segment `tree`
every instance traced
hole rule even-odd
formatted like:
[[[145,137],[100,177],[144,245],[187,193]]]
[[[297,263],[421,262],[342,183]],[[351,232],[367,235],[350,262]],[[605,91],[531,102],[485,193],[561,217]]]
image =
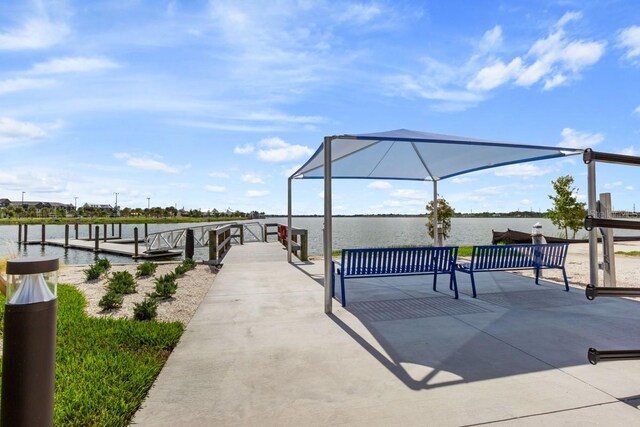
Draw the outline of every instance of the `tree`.
[[[553,201],[553,208],[547,211],[547,216],[557,228],[564,229],[564,238],[568,238],[568,230],[573,230],[573,238],[575,238],[576,232],[583,227],[583,221],[586,214],[585,203],[577,201],[576,196],[578,189],[572,186],[574,182],[574,178],[569,175],[558,177],[555,181],[552,181],[552,185],[555,192],[555,196],[551,195],[547,196]]]
[[[443,238],[445,239],[449,237],[451,226],[451,219],[454,215],[455,211],[444,198],[438,198],[438,213],[437,211],[438,222],[443,224]],[[434,238],[433,220],[433,212],[434,202],[430,201],[426,206],[428,223],[426,225],[428,229],[428,235],[432,238]]]

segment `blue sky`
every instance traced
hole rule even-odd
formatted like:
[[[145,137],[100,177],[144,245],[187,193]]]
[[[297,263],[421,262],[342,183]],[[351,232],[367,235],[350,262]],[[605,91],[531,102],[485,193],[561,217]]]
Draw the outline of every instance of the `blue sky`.
[[[599,151],[640,155],[640,9],[636,1],[334,1],[19,1],[3,0],[0,11],[0,197],[31,200],[114,204],[117,191],[120,206],[145,207],[150,196],[152,206],[286,212],[287,177],[317,149],[325,135],[374,132],[402,128],[527,144],[594,148]],[[564,174],[574,175],[581,200],[586,192],[586,169],[579,157],[513,166],[463,176],[440,183],[439,192],[459,211],[547,210],[552,180]],[[359,181],[334,182],[334,213],[422,213],[431,195],[431,183]],[[598,192],[611,191],[615,209],[632,209],[640,189],[640,169],[603,165],[598,167]],[[316,180],[294,181],[294,212],[303,214],[322,213],[322,183]]]

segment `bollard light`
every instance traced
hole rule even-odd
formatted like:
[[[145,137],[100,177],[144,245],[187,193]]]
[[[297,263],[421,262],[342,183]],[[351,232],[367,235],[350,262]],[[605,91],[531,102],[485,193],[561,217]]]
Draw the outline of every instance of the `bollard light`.
[[[59,258],[22,258],[7,260],[6,303],[4,324],[1,411],[0,425],[5,426],[53,426],[53,407],[55,363],[57,293]]]

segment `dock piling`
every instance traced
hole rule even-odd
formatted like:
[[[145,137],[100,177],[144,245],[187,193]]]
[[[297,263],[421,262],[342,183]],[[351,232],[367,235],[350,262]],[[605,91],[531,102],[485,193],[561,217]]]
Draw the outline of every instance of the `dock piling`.
[[[107,224],[105,224],[107,223],[103,224],[104,234],[103,238],[104,242],[107,242]]]
[[[24,238],[23,242],[25,245],[28,241],[28,224],[24,224]]]
[[[148,225],[146,222],[144,225],[144,232],[145,240],[148,236]]]
[[[65,224],[65,240],[64,247],[67,248],[68,248],[69,244],[69,224]]]
[[[88,238],[90,242],[92,239],[92,226],[90,223],[88,226],[88,233],[89,235]]]
[[[193,259],[194,253],[194,233],[193,229],[187,229],[186,231],[185,252],[185,259]]]
[[[95,244],[94,251],[97,252],[99,251],[99,238],[100,230],[99,226],[96,225],[95,228]]]
[[[115,237],[115,223],[112,223],[111,226],[111,233],[112,237]]]
[[[118,236],[119,239],[122,239],[122,223],[119,223],[119,227]]]
[[[75,235],[75,239],[78,240],[79,231],[79,227],[77,223],[75,223],[74,226]]]
[[[43,224],[41,226],[41,245],[43,245],[44,246],[46,242],[46,226],[47,225]]]
[[[18,244],[22,243],[22,224],[18,224]]]
[[[134,259],[138,258],[139,251],[138,248],[138,228],[136,227],[134,227]]]

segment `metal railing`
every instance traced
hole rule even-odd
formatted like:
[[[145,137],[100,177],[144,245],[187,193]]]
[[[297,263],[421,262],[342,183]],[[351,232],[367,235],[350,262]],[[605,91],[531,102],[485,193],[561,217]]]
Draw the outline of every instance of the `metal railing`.
[[[293,254],[302,261],[308,261],[308,230],[294,227],[291,227],[291,245]],[[273,235],[277,236],[278,241],[286,247],[287,245],[287,224],[269,223],[265,223],[263,226],[263,241],[267,242],[269,236]],[[274,227],[277,231],[271,231]]]
[[[182,228],[151,233],[145,238],[145,242],[148,252],[159,251],[185,247],[186,241],[187,229],[193,230],[194,240],[194,247],[208,247],[210,240],[210,231],[225,227],[234,228],[237,232],[229,236],[234,243],[243,244],[246,242],[258,242],[262,240],[261,231],[261,224],[256,221],[252,222],[243,222],[221,223],[208,224],[200,226]]]

